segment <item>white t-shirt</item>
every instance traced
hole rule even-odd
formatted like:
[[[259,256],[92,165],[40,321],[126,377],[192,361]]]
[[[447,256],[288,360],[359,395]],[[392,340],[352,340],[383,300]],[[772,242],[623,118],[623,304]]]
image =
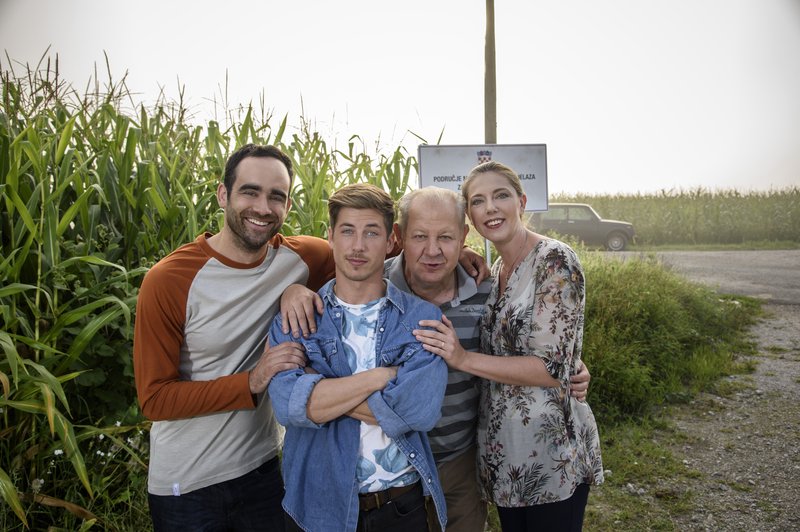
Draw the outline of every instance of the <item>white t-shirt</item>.
[[[373,492],[414,483],[418,480],[418,474],[391,438],[386,435],[379,425],[372,425],[362,422],[360,430],[360,454],[357,475],[361,493]],[[386,299],[381,298],[365,304],[353,305],[337,300],[344,310],[343,342],[348,362],[354,374],[376,367],[376,331],[379,312]]]

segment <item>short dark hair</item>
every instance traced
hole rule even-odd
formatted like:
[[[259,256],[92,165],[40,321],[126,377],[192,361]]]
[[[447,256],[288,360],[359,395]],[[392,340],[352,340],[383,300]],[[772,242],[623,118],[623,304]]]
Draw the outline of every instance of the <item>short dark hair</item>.
[[[226,163],[224,173],[224,186],[230,195],[236,178],[236,169],[242,160],[249,157],[258,157],[273,158],[282,162],[287,169],[290,180],[290,191],[293,175],[294,175],[292,159],[286,154],[278,148],[272,145],[259,145],[250,143],[241,147],[230,155]]]
[[[342,187],[332,194],[328,201],[330,223],[329,232],[335,227],[338,216],[342,208],[364,209],[374,209],[382,215],[387,232],[387,239],[391,235],[394,219],[394,202],[387,192],[374,185],[365,183],[357,183]]]

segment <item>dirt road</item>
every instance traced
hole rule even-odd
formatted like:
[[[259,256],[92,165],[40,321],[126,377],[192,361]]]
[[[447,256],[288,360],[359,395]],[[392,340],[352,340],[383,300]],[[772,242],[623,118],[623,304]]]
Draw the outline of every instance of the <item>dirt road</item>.
[[[779,304],[800,305],[800,250],[767,250],[765,251],[677,251],[657,252],[658,257],[691,280],[708,285],[723,293],[744,295],[758,298],[770,303]],[[616,255],[627,257],[642,255],[635,252],[623,252]]]
[[[800,531],[800,492],[795,484],[800,475],[800,324],[800,251],[737,251],[733,252],[675,252],[659,253],[664,262],[694,281],[709,285],[724,293],[748,295],[764,300],[767,316],[750,331],[759,351],[752,359],[757,365],[755,373],[728,377],[728,395],[703,394],[690,404],[672,409],[672,419],[686,439],[684,443],[676,444],[674,436],[658,437],[686,466],[699,474],[687,480],[669,481],[653,490],[690,495],[691,511],[673,517],[673,525],[677,531]]]

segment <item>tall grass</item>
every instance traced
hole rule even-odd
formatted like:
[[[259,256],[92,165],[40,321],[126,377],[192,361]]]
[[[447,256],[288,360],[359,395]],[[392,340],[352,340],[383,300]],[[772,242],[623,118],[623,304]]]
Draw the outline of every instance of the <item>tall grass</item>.
[[[635,225],[637,244],[654,245],[677,244],[732,244],[760,241],[777,241],[800,242],[800,187],[788,187],[764,192],[755,191],[745,193],[734,190],[711,190],[700,188],[689,190],[665,190],[652,194],[604,195],[555,195],[549,199],[553,202],[578,202],[591,204],[602,217],[627,221]]]
[[[720,296],[708,288],[691,283],[668,269],[655,257],[621,260],[604,253],[581,250],[580,255],[586,272],[587,292],[584,356],[592,372],[591,403],[600,424],[611,424],[648,414],[654,406],[673,400],[682,400],[699,390],[707,388],[722,375],[729,374],[735,369],[735,354],[742,349],[742,334],[759,313],[759,305],[753,300]]]
[[[166,254],[204,231],[218,231],[223,218],[213,196],[227,156],[246,142],[277,144],[293,158],[297,170],[292,192],[294,204],[282,231],[325,236],[329,193],[344,184],[366,181],[382,187],[396,199],[406,192],[416,173],[416,160],[399,148],[387,154],[368,155],[355,135],[343,150],[334,149],[305,122],[292,128],[287,117],[278,120],[249,106],[231,112],[225,122],[190,123],[184,103],[160,101],[152,108],[134,104],[123,80],[90,83],[91,90],[81,94],[59,79],[57,65],[48,62],[20,72],[1,64],[0,137],[0,345],[4,356],[0,357],[0,490],[3,500],[0,528],[146,530],[149,526],[145,496],[148,424],[142,419],[135,398],[131,357],[132,326],[139,283],[147,269]],[[681,385],[698,386],[697,373],[712,379],[723,365],[707,361],[731,356],[717,340],[730,337],[745,321],[742,305],[720,304],[714,295],[682,283],[655,263],[607,263],[591,255],[584,259],[590,284],[586,352],[594,377],[590,396],[600,419],[608,423],[643,414],[647,406],[681,392]]]

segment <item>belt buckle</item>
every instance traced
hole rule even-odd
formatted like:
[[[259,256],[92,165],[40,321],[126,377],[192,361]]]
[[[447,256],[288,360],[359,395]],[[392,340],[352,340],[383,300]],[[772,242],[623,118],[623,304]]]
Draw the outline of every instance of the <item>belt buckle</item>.
[[[373,492],[373,494],[375,502],[375,507],[372,509],[378,509],[384,504],[381,500],[381,491],[377,492]]]

